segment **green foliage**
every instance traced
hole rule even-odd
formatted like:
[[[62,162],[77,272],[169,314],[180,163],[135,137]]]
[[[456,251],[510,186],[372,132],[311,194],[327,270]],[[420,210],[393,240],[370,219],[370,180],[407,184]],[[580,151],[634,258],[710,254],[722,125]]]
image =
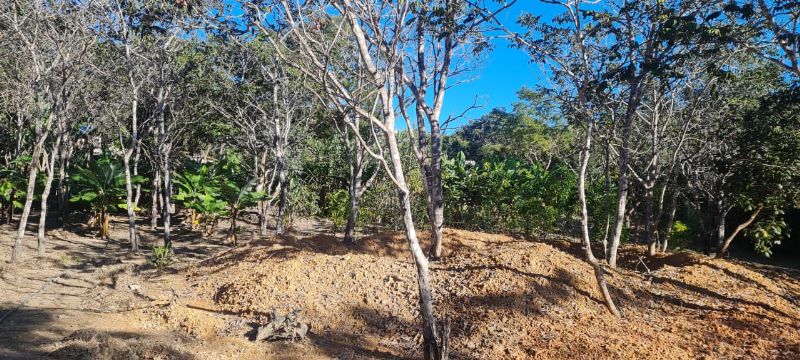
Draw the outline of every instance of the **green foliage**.
[[[152,250],[153,251],[151,255],[148,260],[149,263],[160,271],[161,271],[166,267],[173,263],[173,252],[171,247],[167,246],[154,246]]]
[[[348,216],[349,209],[349,195],[347,190],[341,189],[327,194],[326,199],[327,208],[326,209],[326,214],[333,223],[334,225],[335,231],[339,231],[343,229]]]
[[[772,248],[777,245],[781,244],[782,240],[789,236],[789,229],[787,223],[783,220],[784,211],[778,210],[773,212],[772,216],[759,221],[747,232],[753,244],[755,251],[766,257],[772,256]]]
[[[4,206],[12,206],[19,209],[23,207],[23,204],[20,200],[24,198],[27,192],[27,175],[25,171],[32,158],[28,155],[23,155],[11,161],[7,167],[0,169],[0,200]]]
[[[548,172],[537,165],[527,166],[516,161],[494,162],[486,162],[479,166],[472,165],[466,161],[463,153],[459,153],[455,158],[444,160],[443,171],[443,180],[446,207],[450,216],[449,222],[456,226],[489,231],[530,233],[534,231],[551,231],[574,214],[576,207],[575,189],[576,178],[573,172],[558,166]]]
[[[219,216],[225,215],[227,211],[227,203],[220,198],[220,189],[217,178],[211,169],[207,165],[194,162],[188,162],[182,171],[175,174],[174,178],[174,182],[177,186],[178,192],[174,198],[192,211],[191,217],[192,227],[194,228],[202,222],[208,224],[215,224]]]
[[[229,215],[234,222],[240,210],[253,206],[268,198],[266,191],[255,191],[256,179],[250,179],[242,164],[242,158],[238,153],[228,152],[221,160],[213,164],[201,164],[194,162],[189,162],[185,165],[183,170],[175,174],[175,182],[178,186],[178,193],[174,198],[192,211],[191,218],[193,230],[202,220],[207,227],[215,225],[219,216]],[[196,214],[200,215],[199,219]]]
[[[670,239],[669,244],[671,248],[676,249],[683,249],[690,248],[693,242],[697,237],[697,235],[694,230],[690,228],[687,224],[679,220],[675,220],[672,227],[670,234]]]
[[[220,199],[227,204],[229,213],[234,214],[240,210],[255,205],[260,201],[267,199],[268,197],[264,191],[254,191],[256,179],[248,179],[247,172],[243,169],[241,156],[235,154],[229,153],[218,164],[218,173],[217,184],[219,188]]]
[[[124,168],[120,162],[108,157],[104,157],[91,161],[87,167],[76,166],[70,176],[73,186],[74,193],[69,202],[87,202],[94,211],[106,213],[118,209],[125,209],[126,184]],[[144,176],[131,176],[131,184],[141,184],[147,181]]]

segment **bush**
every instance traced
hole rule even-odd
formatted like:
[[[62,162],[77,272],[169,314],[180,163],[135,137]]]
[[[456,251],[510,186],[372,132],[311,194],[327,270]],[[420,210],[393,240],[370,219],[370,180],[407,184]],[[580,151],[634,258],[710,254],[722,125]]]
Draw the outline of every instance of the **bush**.
[[[169,266],[173,261],[173,255],[172,248],[168,246],[156,246],[152,248],[153,252],[151,256],[148,260],[149,263],[161,271],[167,266]]]
[[[675,220],[671,230],[669,245],[675,249],[684,249],[690,247],[695,237],[694,232],[688,225],[683,222],[679,220]]]

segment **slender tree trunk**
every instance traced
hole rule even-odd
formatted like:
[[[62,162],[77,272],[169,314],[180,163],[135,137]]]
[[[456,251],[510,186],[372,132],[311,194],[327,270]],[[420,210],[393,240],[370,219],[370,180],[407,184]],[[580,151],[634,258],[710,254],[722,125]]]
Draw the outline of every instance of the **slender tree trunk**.
[[[624,219],[626,211],[628,192],[628,169],[630,146],[630,137],[632,128],[633,120],[636,115],[636,110],[640,102],[641,95],[640,86],[641,79],[637,79],[632,85],[622,131],[622,145],[619,152],[618,164],[619,176],[618,181],[617,198],[618,204],[615,225],[607,260],[610,267],[616,267],[617,254],[623,229]]]
[[[266,162],[267,152],[264,150],[260,156],[255,156],[254,159],[255,176],[259,179],[256,185],[255,190],[259,192],[261,191],[265,191],[267,184],[267,179]],[[259,234],[262,236],[268,236],[268,215],[267,202],[270,200],[260,200],[257,205],[259,221]]]
[[[283,144],[279,143],[277,145],[276,157],[278,178],[279,194],[278,205],[276,217],[276,235],[283,235],[285,231],[284,227],[285,217],[285,212],[287,203],[288,191],[288,187],[286,173],[286,166],[283,151]]]
[[[14,209],[14,203],[16,199],[16,191],[12,190],[9,196],[9,205],[7,209],[6,216],[6,223],[10,225],[13,221]]]
[[[62,145],[61,156],[59,156],[59,176],[57,192],[58,196],[58,204],[59,222],[63,227],[66,220],[66,213],[68,209],[68,192],[67,182],[69,175],[67,169],[70,165],[70,161],[74,147],[71,141],[67,137],[67,143]]]
[[[229,230],[227,235],[227,239],[231,244],[234,248],[237,244],[237,222],[238,210],[232,210],[230,218],[230,225]]]
[[[656,253],[658,248],[657,240],[655,236],[653,213],[653,189],[654,183],[649,181],[645,188],[645,209],[644,213],[645,218],[644,221],[647,244],[648,244],[648,256],[654,256]]]
[[[44,132],[39,138],[33,149],[29,170],[25,202],[20,219],[11,257],[11,263],[16,262],[22,249],[22,241],[24,237],[33,201],[35,188],[36,178],[38,174],[38,163],[40,160],[43,146],[48,134]]]
[[[355,244],[355,230],[357,222],[359,210],[360,202],[360,196],[358,187],[355,190],[351,184],[348,216],[346,224],[344,231],[344,244]],[[360,187],[360,178],[357,186]]]
[[[610,194],[611,190],[610,186],[611,182],[610,167],[610,152],[608,139],[606,140],[604,150],[604,174],[605,172],[604,181],[605,213],[605,222],[603,239],[602,241],[604,254],[603,255],[604,259],[609,259],[609,246],[608,241],[611,219],[611,201]]]
[[[725,208],[723,200],[718,200],[716,204],[717,209],[716,220],[717,220],[716,225],[715,233],[716,241],[716,249],[718,253],[721,249],[725,240],[726,218],[727,212]]]
[[[136,220],[134,196],[130,164],[130,160],[133,149],[129,149],[123,157],[123,160],[125,172],[126,202],[128,221],[129,239],[131,243],[131,251],[135,252],[139,251],[139,247],[136,228]]]
[[[56,141],[51,150],[50,158],[47,163],[47,176],[41,198],[40,213],[37,236],[38,243],[37,250],[37,255],[41,257],[45,255],[47,238],[46,237],[46,225],[48,206],[48,200],[54,176],[54,172],[55,162],[57,161],[61,143],[61,135],[56,140]],[[46,152],[43,157],[47,158]]]
[[[136,228],[136,215],[135,210],[137,206],[138,198],[135,199],[134,191],[132,181],[130,160],[134,153],[138,153],[137,148],[139,144],[138,133],[138,90],[134,85],[133,88],[133,97],[131,103],[131,136],[129,148],[125,152],[123,156],[125,175],[126,197],[126,202],[128,221],[129,239],[131,243],[131,251],[135,252],[139,252],[139,243]],[[133,76],[129,70],[129,78],[133,84]],[[130,58],[129,47],[126,43],[126,50],[128,54]]]
[[[672,196],[670,211],[666,230],[661,245],[661,251],[665,253],[668,249],[668,245],[670,238],[672,234],[672,229],[674,225],[674,221],[676,213],[677,205],[677,195]]]
[[[443,234],[444,212],[444,199],[442,186],[441,169],[441,136],[438,121],[431,121],[431,152],[430,175],[428,190],[430,193],[430,199],[432,203],[431,210],[431,234],[432,238],[431,251],[431,256],[435,259],[441,258],[443,251]]]
[[[587,260],[594,269],[595,278],[602,294],[605,305],[613,315],[619,318],[620,314],[613,301],[609,292],[604,276],[604,269],[593,253],[590,240],[588,210],[586,200],[585,183],[586,175],[590,154],[593,125],[591,120],[587,126],[587,131],[583,150],[581,154],[581,161],[578,185],[579,200],[581,207],[581,218],[582,242]]]
[[[151,187],[151,211],[150,226],[153,231],[157,230],[157,227],[159,215],[160,187],[161,187],[160,172],[155,170],[154,176]]]
[[[722,246],[718,250],[716,254],[716,258],[722,258],[726,256],[730,245],[734,238],[743,230],[752,224],[757,217],[763,209],[763,206],[759,205],[756,209],[746,221],[739,225],[737,227],[728,237],[723,240]]]
[[[364,155],[360,145],[354,139],[350,159],[350,180],[348,189],[349,197],[349,205],[348,216],[345,227],[343,240],[345,244],[355,244],[355,231],[359,211],[360,199],[362,192],[363,170],[363,159]],[[345,138],[349,147],[350,140],[347,136],[347,130],[345,130]],[[356,128],[358,123],[356,119]]]
[[[399,186],[398,191],[403,214],[403,220],[407,242],[416,266],[418,284],[420,311],[423,322],[423,348],[426,359],[440,359],[440,348],[436,331],[436,321],[433,308],[428,261],[420,245],[415,228],[412,215],[412,209],[409,190],[406,184],[400,154],[395,135],[391,130],[386,135],[394,171],[394,176]]]
[[[169,151],[164,151],[162,155],[162,168],[163,190],[162,194],[163,202],[162,208],[163,226],[163,243],[165,247],[172,248],[171,233],[171,200],[172,184],[170,162],[170,155]]]

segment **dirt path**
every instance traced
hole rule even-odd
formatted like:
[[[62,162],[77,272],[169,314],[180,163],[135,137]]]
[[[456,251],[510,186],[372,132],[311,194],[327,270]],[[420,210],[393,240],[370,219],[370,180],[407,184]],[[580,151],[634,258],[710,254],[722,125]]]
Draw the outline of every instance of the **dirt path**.
[[[133,315],[149,307],[157,308],[169,302],[168,296],[173,292],[170,286],[179,276],[172,274],[159,274],[147,266],[146,256],[129,254],[125,240],[102,241],[78,228],[68,231],[54,230],[49,232],[48,254],[42,258],[36,258],[35,236],[28,235],[20,263],[12,265],[8,263],[15,230],[5,224],[0,229],[0,338],[0,359],[69,358],[71,353],[77,358],[91,350],[91,343],[118,342],[116,351],[122,353],[135,347],[153,348],[152,353],[181,353],[184,347],[191,347],[184,334],[164,330],[156,327],[148,328]],[[215,242],[185,241],[188,237],[179,235],[176,267],[186,266],[227,248]],[[120,225],[112,234],[112,239],[126,239],[127,231]],[[145,230],[142,235],[145,245],[158,242],[154,235]],[[95,354],[89,358],[116,358],[114,351]],[[72,335],[74,339],[64,340]]]

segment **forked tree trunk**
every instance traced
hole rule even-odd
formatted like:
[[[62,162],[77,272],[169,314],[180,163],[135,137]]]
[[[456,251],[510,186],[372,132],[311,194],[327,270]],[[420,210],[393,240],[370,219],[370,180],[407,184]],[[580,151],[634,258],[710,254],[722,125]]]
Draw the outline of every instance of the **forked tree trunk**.
[[[751,225],[758,216],[764,207],[760,204],[756,209],[746,221],[741,224],[726,238],[724,240],[721,246],[718,250],[716,254],[716,258],[721,258],[725,257],[728,251],[730,245],[733,240],[740,232],[746,228]]]
[[[614,316],[619,317],[620,314],[611,297],[604,277],[604,269],[600,263],[593,254],[590,240],[588,210],[586,201],[585,184],[586,172],[589,160],[593,126],[593,122],[589,121],[583,150],[581,154],[581,160],[578,184],[579,201],[581,208],[581,217],[582,241],[587,260],[594,269],[595,278],[602,294],[605,305]]]
[[[61,140],[60,135],[51,149],[50,157],[47,164],[47,176],[41,197],[40,214],[37,235],[37,255],[41,257],[45,255],[46,240],[46,226],[48,207],[48,200],[54,176],[54,168],[60,148]],[[46,152],[43,157],[47,158]]]

